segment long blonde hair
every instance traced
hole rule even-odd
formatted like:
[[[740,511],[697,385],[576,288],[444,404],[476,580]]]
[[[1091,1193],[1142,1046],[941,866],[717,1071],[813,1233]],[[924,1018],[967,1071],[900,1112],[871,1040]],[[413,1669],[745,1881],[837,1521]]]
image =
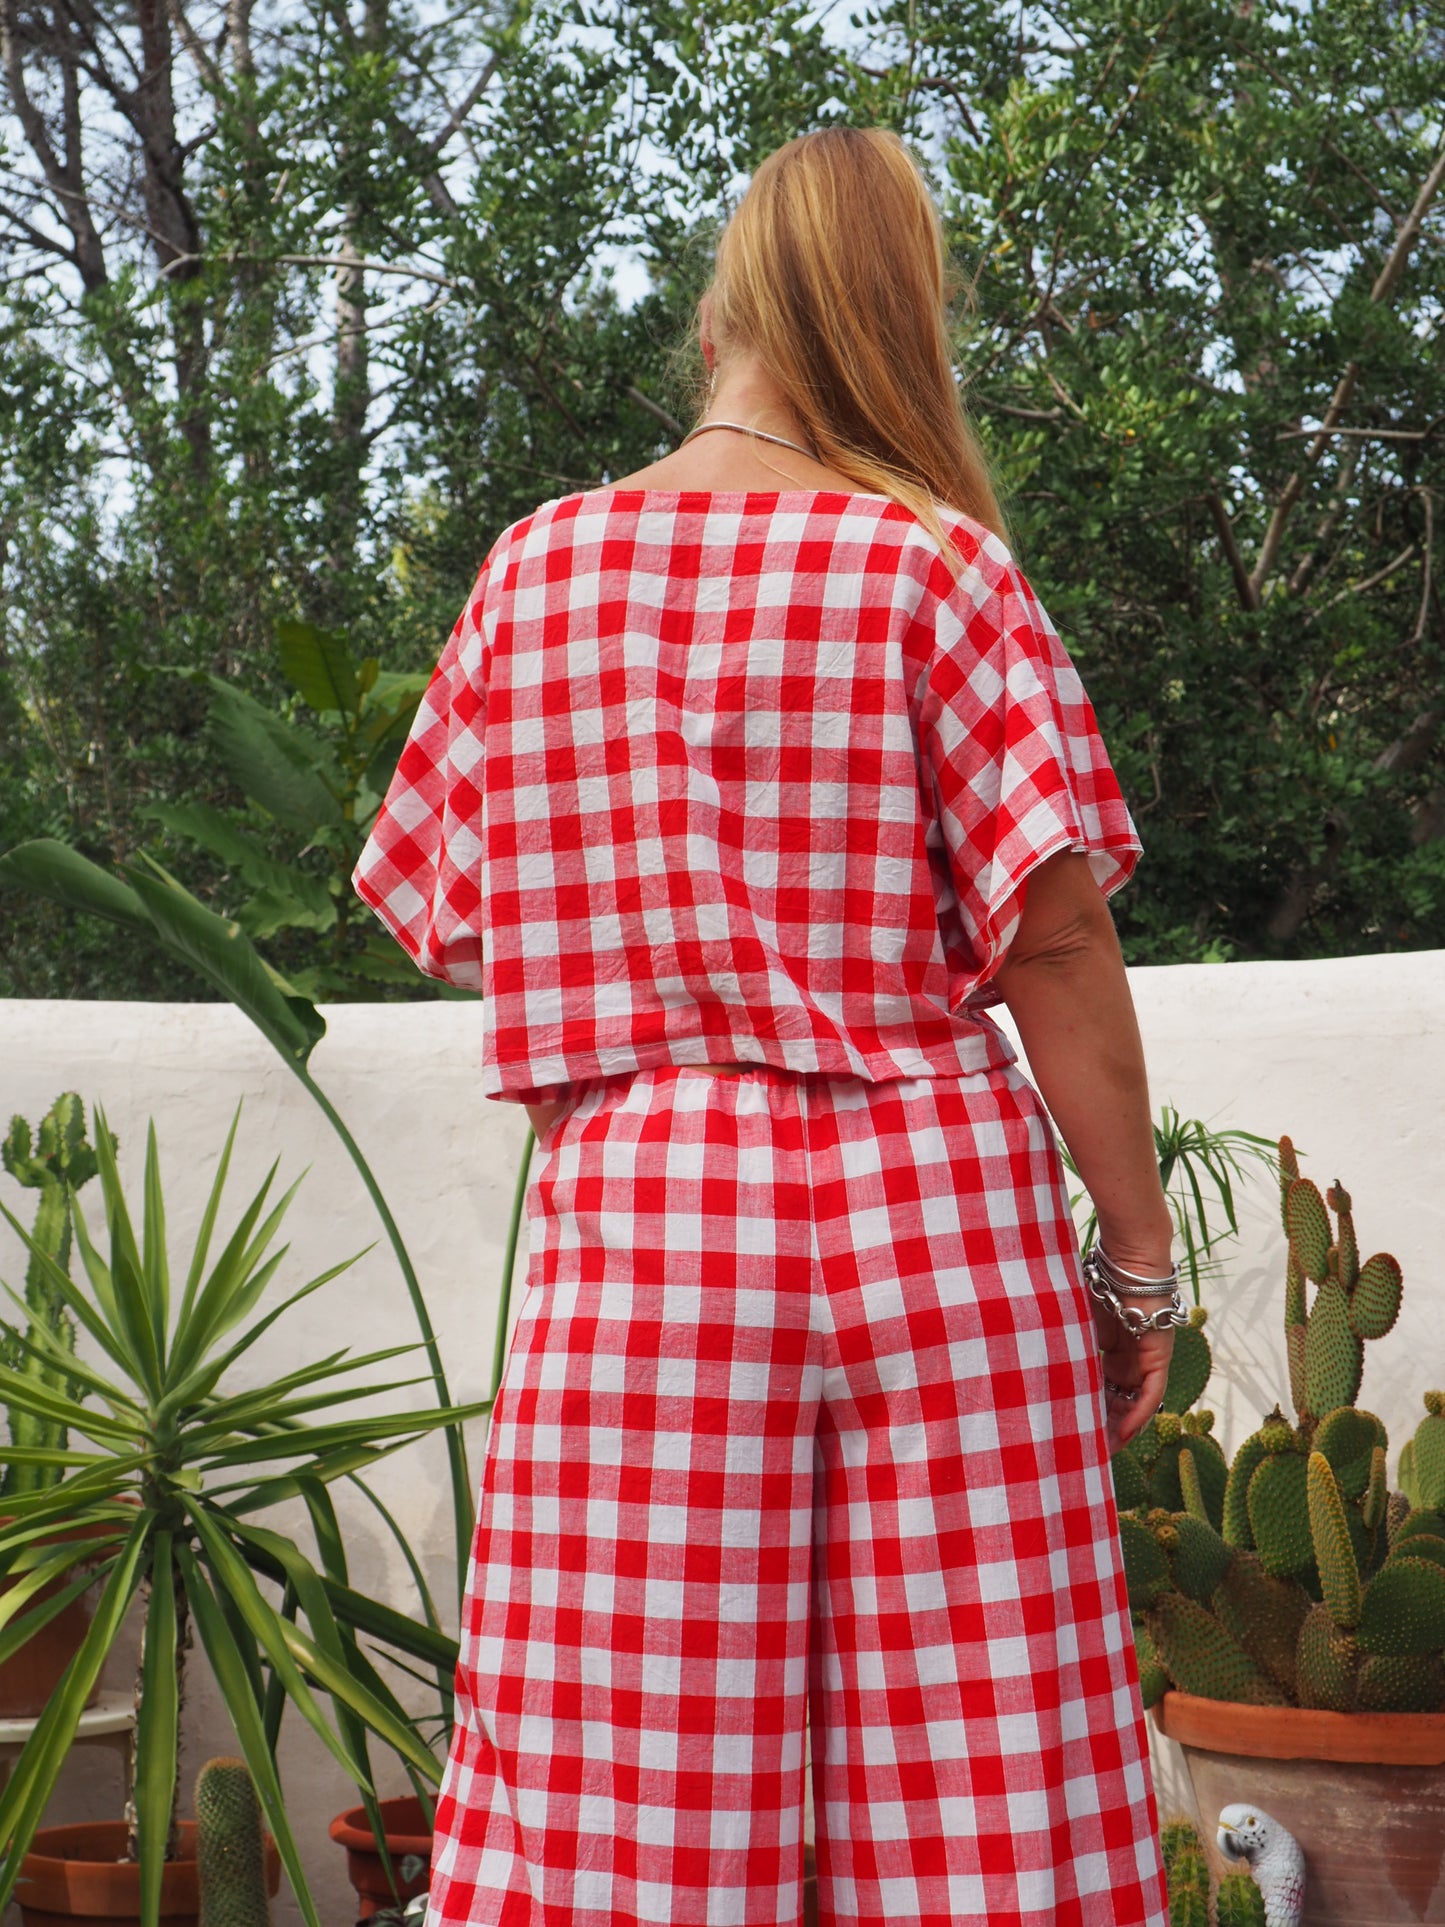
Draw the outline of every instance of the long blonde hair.
[[[719,240],[709,311],[710,329],[721,356],[738,347],[754,352],[784,392],[820,459],[869,492],[887,495],[912,510],[953,560],[935,505],[950,505],[1002,535],[1005,528],[986,462],[963,411],[949,347],[945,250],[939,215],[919,168],[900,139],[889,131],[838,126],[812,132],[788,143],[763,160]]]

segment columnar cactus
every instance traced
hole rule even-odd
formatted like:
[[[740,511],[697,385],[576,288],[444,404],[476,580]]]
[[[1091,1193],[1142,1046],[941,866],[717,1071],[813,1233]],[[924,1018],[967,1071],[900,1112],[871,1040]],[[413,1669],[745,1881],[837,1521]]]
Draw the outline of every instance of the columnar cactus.
[[[1426,1394],[1426,1415],[1400,1460],[1404,1496],[1387,1491],[1385,1427],[1357,1405],[1366,1343],[1392,1328],[1402,1300],[1400,1266],[1387,1253],[1359,1262],[1349,1196],[1337,1182],[1325,1198],[1299,1171],[1292,1145],[1280,1144],[1282,1214],[1290,1243],[1285,1294],[1294,1423],[1277,1405],[1227,1466],[1211,1434],[1212,1416],[1173,1400],[1113,1462],[1123,1549],[1146,1704],[1171,1684],[1204,1697],[1260,1704],[1294,1704],[1344,1711],[1433,1711],[1445,1706],[1445,1393]],[[1188,1332],[1190,1360],[1179,1380],[1198,1397],[1207,1382],[1208,1344],[1198,1329]]]
[[[16,1115],[0,1148],[0,1161],[17,1182],[40,1193],[32,1236],[36,1244],[63,1270],[68,1272],[72,1240],[70,1198],[97,1170],[95,1154],[85,1139],[85,1110],[77,1094],[66,1093],[56,1100],[33,1136],[27,1121]],[[38,1258],[32,1255],[27,1269],[24,1295],[27,1320],[23,1336],[7,1326],[0,1344],[0,1358],[9,1367],[43,1384],[70,1391],[69,1376],[54,1351],[74,1352],[74,1325]],[[8,1414],[11,1444],[22,1450],[66,1448],[66,1430],[60,1422],[13,1410]],[[59,1468],[11,1463],[0,1480],[0,1500],[59,1482]]]
[[[208,1761],[200,1770],[195,1790],[199,1927],[269,1927],[270,1914],[266,1883],[263,1830],[258,1802],[248,1768],[240,1759],[219,1758]]]

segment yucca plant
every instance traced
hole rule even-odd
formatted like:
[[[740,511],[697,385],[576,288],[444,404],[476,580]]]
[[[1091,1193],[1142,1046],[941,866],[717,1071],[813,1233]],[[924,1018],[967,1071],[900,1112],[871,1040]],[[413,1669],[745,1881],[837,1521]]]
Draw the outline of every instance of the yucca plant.
[[[421,1338],[435,1395],[442,1406],[452,1403],[436,1335],[418,1275],[378,1180],[355,1137],[309,1069],[313,1052],[327,1031],[324,1016],[313,1002],[266,961],[237,922],[216,914],[150,858],[126,867],[120,876],[110,874],[73,849],[52,839],[35,839],[0,856],[0,890],[33,891],[70,910],[103,917],[148,938],[173,959],[196,971],[212,992],[226,998],[253,1023],[325,1116],[365,1186],[395,1257]],[[474,1523],[472,1482],[461,1425],[443,1427],[449,1472],[458,1596],[466,1570]]]
[[[421,1571],[398,1526],[358,1476],[391,1451],[486,1411],[487,1404],[399,1410],[399,1400],[425,1378],[376,1380],[373,1369],[417,1348],[401,1345],[354,1358],[341,1348],[254,1388],[234,1385],[235,1367],[290,1309],[348,1269],[350,1257],[260,1310],[288,1255],[274,1243],[297,1186],[267,1207],[276,1167],[250,1200],[213,1263],[211,1253],[239,1116],[233,1121],[182,1283],[173,1293],[155,1128],[148,1133],[139,1229],[122,1192],[114,1138],[97,1109],[93,1132],[108,1235],[99,1249],[71,1192],[75,1241],[88,1286],[70,1278],[2,1205],[1,1209],[87,1341],[78,1356],[36,1324],[15,1338],[25,1359],[64,1366],[72,1392],[18,1369],[0,1368],[0,1400],[67,1429],[70,1444],[0,1448],[0,1461],[58,1470],[59,1484],[6,1500],[12,1516],[0,1530],[0,1569],[17,1580],[0,1599],[0,1659],[16,1651],[70,1599],[98,1581],[101,1591],[91,1627],[0,1794],[0,1908],[9,1897],[88,1700],[134,1600],[144,1599],[131,1851],[141,1867],[142,1927],[158,1927],[163,1862],[173,1839],[180,1709],[188,1627],[193,1627],[210,1663],[308,1927],[319,1927],[286,1811],[275,1756],[283,1713],[289,1707],[312,1727],[376,1813],[367,1748],[372,1735],[401,1757],[418,1790],[439,1780],[437,1756],[360,1643],[362,1636],[405,1671],[435,1684],[437,1735],[449,1728],[456,1644],[443,1634]],[[372,1500],[403,1552],[420,1592],[419,1622],[353,1589],[330,1486],[349,1478]],[[263,1519],[269,1509],[291,1499],[305,1504],[316,1546],[314,1559]],[[381,1398],[385,1406],[355,1418],[342,1408]],[[86,1538],[55,1539],[80,1526]]]

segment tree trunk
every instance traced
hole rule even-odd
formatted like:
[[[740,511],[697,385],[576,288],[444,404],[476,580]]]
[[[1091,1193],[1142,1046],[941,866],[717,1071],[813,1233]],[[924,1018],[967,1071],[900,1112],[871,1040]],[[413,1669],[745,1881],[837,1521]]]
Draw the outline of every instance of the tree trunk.
[[[161,272],[171,290],[177,387],[181,402],[180,426],[191,453],[192,471],[197,480],[204,480],[210,467],[210,431],[205,409],[207,361],[203,311],[189,296],[189,285],[200,276],[201,235],[183,185],[184,157],[177,137],[172,67],[174,55],[170,18],[164,0],[136,0],[136,18],[141,44],[143,72],[131,96],[130,117],[141,142],[143,194],[151,240]]]

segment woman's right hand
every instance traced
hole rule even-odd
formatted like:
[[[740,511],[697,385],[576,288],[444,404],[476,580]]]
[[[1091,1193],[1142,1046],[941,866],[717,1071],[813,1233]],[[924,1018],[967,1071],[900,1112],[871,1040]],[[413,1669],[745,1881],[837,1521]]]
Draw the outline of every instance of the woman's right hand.
[[[1113,1454],[1143,1429],[1160,1407],[1166,1387],[1174,1339],[1173,1328],[1147,1332],[1136,1339],[1107,1305],[1094,1301],[1095,1329],[1106,1391],[1106,1433],[1109,1452]],[[1154,1299],[1131,1299],[1129,1303],[1148,1313],[1170,1302],[1167,1294]]]

